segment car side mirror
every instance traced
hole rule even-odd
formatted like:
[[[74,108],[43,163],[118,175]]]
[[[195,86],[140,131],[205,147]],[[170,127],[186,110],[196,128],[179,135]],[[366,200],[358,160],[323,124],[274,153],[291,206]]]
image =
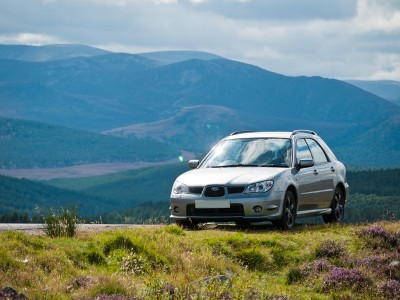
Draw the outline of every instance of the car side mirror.
[[[301,159],[298,164],[298,165],[300,169],[302,168],[306,168],[314,166],[314,160],[312,159]]]
[[[196,169],[198,166],[200,161],[198,160],[189,160],[188,164],[189,168],[194,169]]]

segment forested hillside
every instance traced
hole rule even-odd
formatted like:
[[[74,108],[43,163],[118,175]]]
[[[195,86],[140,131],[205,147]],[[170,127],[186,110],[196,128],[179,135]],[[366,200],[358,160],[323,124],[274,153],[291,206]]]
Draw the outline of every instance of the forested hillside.
[[[81,164],[107,162],[161,161],[178,157],[179,153],[175,147],[147,139],[126,139],[105,135],[38,122],[10,119],[0,117],[0,168],[26,168],[49,167],[61,167]]]
[[[45,184],[23,179],[17,179],[0,175],[0,222],[25,222],[34,217],[38,216],[51,208],[55,209],[71,207],[77,206],[81,216],[94,215],[98,215],[103,212],[117,210],[121,210],[125,205],[116,199],[110,200],[103,197],[98,197],[81,193],[75,191],[57,188]]]
[[[36,182],[0,176],[0,216],[0,221],[18,221],[27,213],[29,218],[33,216],[35,206],[43,209],[54,208],[73,203],[79,204],[79,213],[87,220],[108,223],[136,223],[160,221],[162,218],[167,221],[169,214],[169,197],[172,185],[178,175],[188,170],[185,163],[145,168],[107,175],[92,177],[68,179],[64,179]],[[350,197],[346,205],[345,222],[353,223],[386,219],[400,219],[400,185],[398,184],[400,176],[400,169],[389,169],[387,170],[361,171],[348,172],[348,179],[350,186]],[[317,219],[304,219],[308,222],[321,221]]]

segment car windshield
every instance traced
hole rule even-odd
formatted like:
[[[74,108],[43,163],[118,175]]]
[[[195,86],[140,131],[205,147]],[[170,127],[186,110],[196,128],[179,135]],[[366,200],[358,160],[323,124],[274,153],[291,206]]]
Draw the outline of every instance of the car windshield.
[[[290,165],[291,157],[291,142],[289,139],[271,138],[254,138],[250,139],[239,139],[225,140],[220,142],[205,159],[199,168],[211,168],[234,167],[245,167],[249,166],[254,167],[287,167]]]

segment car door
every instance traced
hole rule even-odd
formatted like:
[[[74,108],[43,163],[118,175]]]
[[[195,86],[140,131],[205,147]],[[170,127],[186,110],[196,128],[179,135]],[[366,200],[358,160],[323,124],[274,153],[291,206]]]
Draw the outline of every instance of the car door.
[[[332,163],[328,158],[324,151],[318,143],[318,142],[313,139],[307,138],[309,139],[305,139],[310,150],[315,164],[314,168],[314,172],[318,173],[319,182],[315,185],[316,195],[318,195],[316,206],[318,208],[325,208],[330,207],[331,201],[333,196],[334,188],[334,184],[335,170]]]
[[[319,173],[315,170],[315,166],[310,166],[312,167],[301,168],[296,175],[296,179],[298,186],[298,211],[302,211],[316,209],[318,208],[318,204],[317,206],[319,196],[315,189],[319,187]],[[297,164],[301,159],[313,159],[311,152],[305,139],[299,139],[296,143],[296,160]]]

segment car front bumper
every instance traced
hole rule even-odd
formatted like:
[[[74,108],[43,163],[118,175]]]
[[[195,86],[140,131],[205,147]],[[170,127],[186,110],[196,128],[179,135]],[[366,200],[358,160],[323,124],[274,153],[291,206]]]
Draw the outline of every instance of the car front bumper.
[[[170,200],[170,219],[173,221],[182,221],[189,220],[201,222],[250,222],[271,221],[279,219],[282,214],[282,205],[284,198],[284,192],[278,192],[271,190],[265,193],[259,193],[230,195],[223,197],[204,197],[199,195],[187,194],[176,195],[172,194]]]

